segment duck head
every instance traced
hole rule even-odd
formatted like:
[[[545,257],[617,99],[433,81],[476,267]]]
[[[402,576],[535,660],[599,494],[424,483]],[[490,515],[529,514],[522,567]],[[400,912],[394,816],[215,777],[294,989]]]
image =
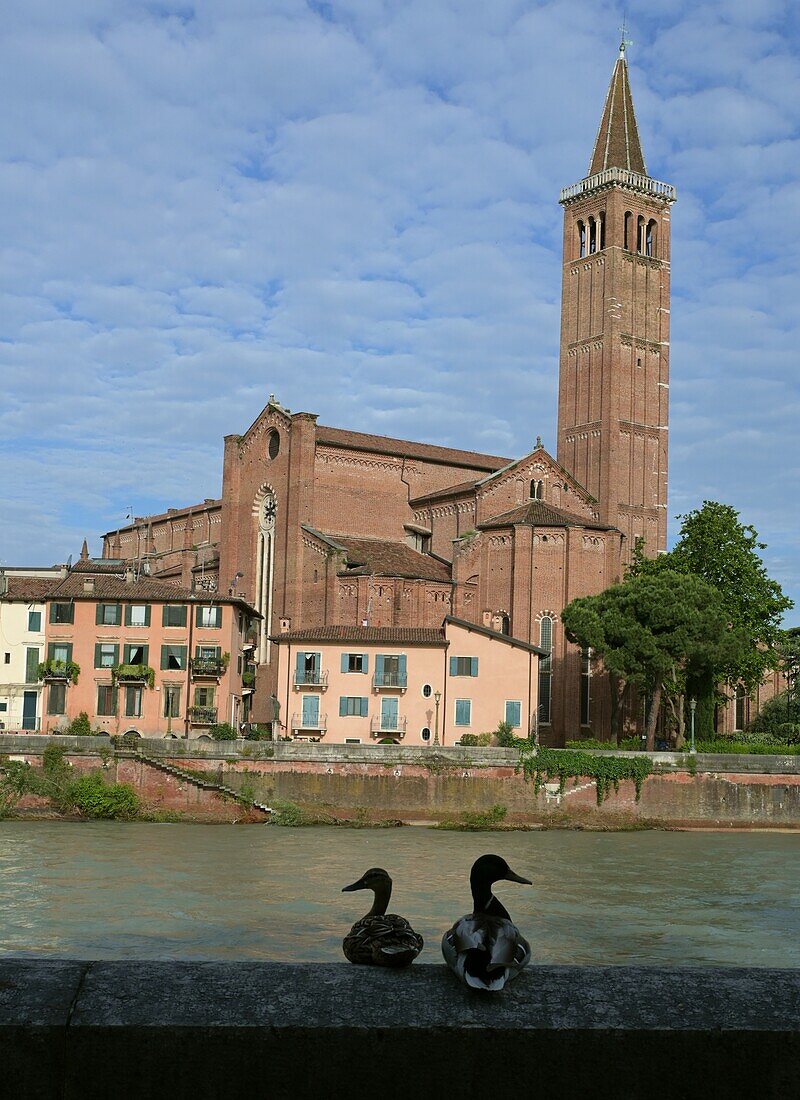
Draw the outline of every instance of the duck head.
[[[492,894],[491,887],[495,882],[503,880],[532,885],[531,881],[513,872],[506,861],[498,855],[487,854],[482,856],[473,864],[470,875],[470,883],[476,912],[488,912],[509,918],[509,914]]]
[[[372,890],[375,895],[374,903],[368,915],[384,915],[392,892],[392,879],[384,868],[369,868],[359,880],[343,888],[341,892],[352,892],[364,889]]]

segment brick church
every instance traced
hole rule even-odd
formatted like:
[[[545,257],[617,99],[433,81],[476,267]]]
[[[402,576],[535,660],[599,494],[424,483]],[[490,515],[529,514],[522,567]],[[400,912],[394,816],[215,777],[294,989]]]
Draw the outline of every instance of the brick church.
[[[496,456],[324,426],[313,412],[289,412],[273,396],[244,434],[225,437],[222,495],[197,505],[135,520],[129,527],[104,535],[104,557],[139,560],[152,575],[247,599],[263,614],[255,652],[258,663],[253,719],[268,720],[277,667],[277,646],[269,639],[282,631],[332,625],[431,628],[451,615],[537,645],[549,655],[540,664],[538,730],[542,743],[557,745],[579,733],[607,736],[611,705],[602,677],[592,677],[591,657],[566,641],[559,613],[572,598],[597,592],[619,580],[637,538],[652,556],[666,548],[670,297],[670,214],[676,191],[648,175],[637,127],[623,46],[613,71],[587,175],[560,193],[564,214],[562,306],[557,456],[551,456],[540,443],[523,457]]]

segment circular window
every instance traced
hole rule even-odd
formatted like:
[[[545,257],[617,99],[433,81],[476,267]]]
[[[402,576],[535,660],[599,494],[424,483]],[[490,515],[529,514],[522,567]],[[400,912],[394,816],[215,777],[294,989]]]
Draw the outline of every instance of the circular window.
[[[422,688],[422,694],[425,698],[429,698],[432,693],[432,688],[430,684],[425,684]]]
[[[263,528],[269,529],[274,526],[276,511],[276,503],[274,498],[271,494],[267,494],[262,504],[261,515],[261,523]]]
[[[430,728],[426,727],[421,730],[421,737],[423,741],[429,741],[431,737],[431,733]]]
[[[267,448],[269,459],[274,460],[278,456],[280,449],[280,436],[277,430],[273,428],[269,430],[267,437]]]

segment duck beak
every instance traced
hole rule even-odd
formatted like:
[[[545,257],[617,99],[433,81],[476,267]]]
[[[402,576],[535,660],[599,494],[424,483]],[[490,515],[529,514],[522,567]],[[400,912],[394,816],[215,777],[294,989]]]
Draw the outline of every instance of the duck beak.
[[[361,889],[365,889],[366,887],[363,878],[349,885],[342,888],[342,892],[352,892],[357,891]]]
[[[532,881],[518,875],[509,869],[508,873],[504,876],[505,880],[511,881],[523,884],[532,885]]]

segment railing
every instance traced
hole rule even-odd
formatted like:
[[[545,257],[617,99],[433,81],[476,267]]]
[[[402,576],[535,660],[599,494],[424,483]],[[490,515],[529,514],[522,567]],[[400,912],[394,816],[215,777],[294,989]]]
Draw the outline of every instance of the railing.
[[[396,672],[375,673],[373,680],[373,685],[375,689],[390,688],[397,688],[403,690],[407,689],[407,674]]]
[[[296,670],[294,676],[294,687],[318,687],[327,688],[328,680],[328,672],[318,669],[313,669],[309,670]]]
[[[676,189],[671,185],[623,168],[613,167],[585,178],[577,183],[561,190],[559,202],[563,203],[604,186],[618,184],[662,198],[669,202],[674,202],[676,198]]]
[[[255,648],[258,642],[258,633],[253,630],[249,630],[246,635],[243,644],[243,649],[251,649]]]
[[[371,735],[374,737],[387,736],[387,735],[401,737],[405,736],[407,720],[405,717],[397,716],[392,717],[383,715],[372,718],[371,723]]]
[[[188,715],[191,723],[197,725],[214,725],[217,721],[217,707],[212,707],[195,705],[188,708]]]
[[[220,658],[193,658],[190,663],[192,676],[196,678],[219,678],[225,671],[226,666],[224,661]]]
[[[327,730],[327,715],[323,714],[316,716],[316,720],[312,721],[306,716],[301,714],[294,714],[292,720],[292,730],[301,731],[323,731]]]

